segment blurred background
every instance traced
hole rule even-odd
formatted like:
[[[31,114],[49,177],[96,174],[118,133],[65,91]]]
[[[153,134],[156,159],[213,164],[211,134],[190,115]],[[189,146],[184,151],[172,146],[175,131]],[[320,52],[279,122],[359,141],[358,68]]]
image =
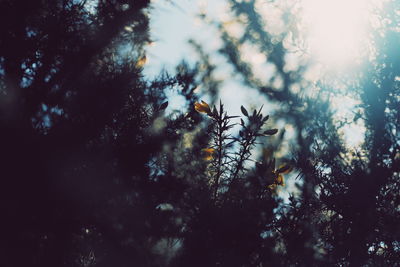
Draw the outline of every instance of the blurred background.
[[[2,219],[0,253],[4,266],[340,266],[398,266],[400,261],[400,67],[399,0],[223,0],[219,1],[157,0],[88,0],[24,1],[0,0],[0,211]]]

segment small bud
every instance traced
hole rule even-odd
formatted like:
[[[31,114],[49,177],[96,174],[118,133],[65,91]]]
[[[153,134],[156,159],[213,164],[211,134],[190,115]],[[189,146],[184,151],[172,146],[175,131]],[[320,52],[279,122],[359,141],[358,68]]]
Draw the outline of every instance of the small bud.
[[[249,116],[248,113],[248,111],[242,106],[241,105],[241,110],[243,114],[247,117]]]
[[[200,102],[202,103],[196,102],[194,105],[196,111],[200,113],[211,114],[211,110],[209,106],[206,102],[202,101]]]

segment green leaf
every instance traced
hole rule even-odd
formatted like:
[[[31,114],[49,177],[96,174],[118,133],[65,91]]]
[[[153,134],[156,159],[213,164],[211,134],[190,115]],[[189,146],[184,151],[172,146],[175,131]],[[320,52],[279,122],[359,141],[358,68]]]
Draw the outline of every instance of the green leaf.
[[[243,114],[247,117],[249,116],[248,113],[248,111],[242,106],[241,105],[241,110]]]
[[[277,133],[278,131],[278,129],[271,129],[264,131],[264,134],[269,135],[273,135]]]

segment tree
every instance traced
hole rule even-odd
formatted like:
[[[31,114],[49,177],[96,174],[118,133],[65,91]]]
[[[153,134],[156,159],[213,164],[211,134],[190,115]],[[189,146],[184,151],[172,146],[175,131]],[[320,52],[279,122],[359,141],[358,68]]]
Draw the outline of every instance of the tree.
[[[152,249],[163,229],[159,228],[159,217],[154,208],[159,193],[155,182],[148,179],[151,169],[149,164],[150,160],[163,144],[175,140],[178,135],[162,127],[150,133],[151,127],[163,113],[168,104],[165,98],[164,89],[177,85],[189,88],[192,74],[181,71],[179,77],[163,76],[153,81],[144,80],[141,73],[145,59],[144,46],[149,42],[147,9],[149,1],[1,1],[0,51],[1,129],[1,172],[2,262],[7,266],[124,266],[134,263],[144,266],[161,265]],[[179,124],[181,118],[165,122]],[[121,47],[130,52],[125,57]],[[175,125],[174,130],[183,126]]]
[[[351,122],[337,122],[329,100],[332,95],[322,80],[317,86],[320,92],[317,96],[303,94],[315,85],[303,79],[309,64],[301,64],[295,69],[286,68],[289,31],[275,35],[266,29],[256,1],[230,1],[233,20],[244,29],[242,36],[232,36],[227,24],[215,22],[224,44],[219,52],[226,57],[245,86],[257,89],[279,108],[269,117],[261,107],[251,109],[243,103],[240,114],[229,114],[218,94],[221,83],[215,78],[213,60],[196,41],[190,41],[200,56],[197,64],[180,63],[173,74],[164,72],[152,81],[143,76],[142,70],[146,60],[145,46],[150,43],[148,21],[149,1],[31,1],[27,3],[5,0],[0,3],[0,76],[1,172],[2,258],[6,266],[225,266],[397,265],[399,261],[399,146],[399,128],[398,43],[396,1],[388,2],[388,8],[381,20],[387,23],[372,39],[376,48],[372,58],[358,74],[358,80],[343,82],[354,87],[350,94],[361,102],[353,119],[365,126],[365,143],[355,151],[347,147],[341,135],[342,128]],[[256,75],[254,67],[242,57],[242,45],[250,45],[266,58],[267,63],[274,66],[275,72],[264,81]],[[175,90],[186,99],[187,110],[168,112],[167,90]],[[290,170],[298,177],[297,189],[285,203],[279,193]],[[202,102],[195,92],[200,84],[209,91],[213,103]],[[275,125],[278,119],[295,128],[293,137],[288,140],[284,130]],[[281,146],[290,141],[290,150],[284,154]],[[290,9],[286,19],[293,19]]]
[[[378,15],[380,20],[387,22],[381,29],[374,29],[371,41],[376,50],[370,60],[365,62],[366,67],[359,71],[356,81],[344,80],[346,86],[355,90],[345,93],[360,101],[354,121],[362,122],[365,126],[365,143],[356,151],[346,146],[340,133],[343,127],[353,122],[336,122],[335,113],[330,107],[329,98],[339,94],[339,90],[333,94],[328,90],[330,85],[320,81],[317,88],[320,93],[315,96],[307,95],[307,91],[314,86],[303,79],[308,64],[299,65],[295,71],[285,67],[286,63],[288,43],[293,42],[290,30],[277,35],[267,32],[263,18],[259,12],[259,1],[230,1],[233,16],[229,23],[213,22],[220,30],[223,46],[220,52],[225,55],[237,74],[241,76],[244,86],[258,89],[263,94],[272,102],[278,103],[285,112],[279,110],[274,114],[275,118],[281,115],[286,122],[294,126],[296,135],[291,153],[300,178],[299,186],[300,194],[289,197],[289,205],[282,205],[277,210],[277,220],[272,234],[275,238],[275,246],[282,254],[278,265],[348,265],[355,266],[396,265],[399,261],[399,238],[395,229],[399,222],[398,205],[399,165],[399,118],[398,59],[397,47],[399,35],[395,27],[399,17],[391,10],[396,10],[398,3],[394,1],[389,1],[383,13]],[[255,75],[253,66],[242,56],[241,49],[243,45],[251,45],[257,53],[266,55],[267,62],[275,67],[275,72],[264,82]],[[241,35],[237,36],[230,33],[229,26],[234,22],[244,29]],[[260,262],[266,264],[274,262],[270,258]],[[336,81],[340,81],[341,77],[336,77]],[[300,90],[293,90],[294,86]]]

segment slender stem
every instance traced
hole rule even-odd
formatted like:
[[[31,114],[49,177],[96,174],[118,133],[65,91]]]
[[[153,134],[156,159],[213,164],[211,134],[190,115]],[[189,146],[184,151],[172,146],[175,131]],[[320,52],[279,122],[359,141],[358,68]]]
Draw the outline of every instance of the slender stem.
[[[239,159],[237,162],[237,163],[234,174],[232,178],[232,181],[236,179],[239,173],[240,169],[242,169],[243,163],[245,160],[246,155],[248,152],[249,146],[250,146],[252,142],[253,136],[250,136],[246,141],[243,146],[243,148],[240,154]]]
[[[222,118],[223,114],[222,113],[222,108],[221,106],[219,117],[217,122],[218,124],[218,130],[217,128],[218,136],[217,144],[218,148],[218,156],[217,171],[215,179],[214,187],[214,199],[216,199],[219,187],[220,175],[221,177],[222,172],[221,168],[222,163],[223,139],[223,125],[224,121]]]

